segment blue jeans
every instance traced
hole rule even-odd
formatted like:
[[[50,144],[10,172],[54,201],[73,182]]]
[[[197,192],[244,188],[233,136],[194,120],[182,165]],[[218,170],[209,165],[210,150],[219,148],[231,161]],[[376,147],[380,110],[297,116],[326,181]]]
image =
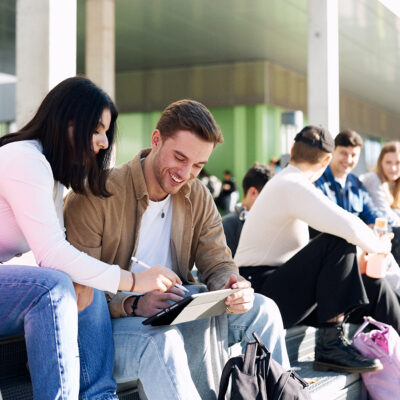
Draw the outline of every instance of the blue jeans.
[[[116,395],[116,383],[112,376],[114,360],[114,347],[113,343],[111,322],[108,307],[105,296],[103,292],[95,289],[92,303],[86,308],[78,314],[78,340],[80,359],[80,387],[79,400],[110,400],[119,399]]]
[[[0,337],[24,333],[26,342],[29,366],[33,386],[34,398],[48,400],[61,399],[76,400],[78,396],[82,399],[117,399],[115,392],[116,386],[111,374],[113,362],[113,346],[108,308],[103,293],[95,290],[93,303],[79,314],[79,350],[77,341],[78,331],[78,316],[75,292],[70,278],[62,272],[38,267],[0,265]],[[81,363],[81,378],[80,373],[79,360]]]
[[[197,376],[196,366],[192,366],[192,372],[189,368],[187,353],[204,352],[201,340],[202,332],[198,331],[202,320],[183,324],[188,332],[189,323],[193,328],[191,334],[186,336],[185,344],[179,326],[152,327],[142,325],[143,318],[135,317],[131,318],[112,319],[115,352],[114,376],[118,383],[139,379],[148,400],[207,399],[217,398],[201,381],[197,380],[195,385],[192,379]],[[255,331],[272,353],[273,358],[285,367],[289,369],[289,362],[286,349],[283,325],[279,310],[273,301],[261,295],[256,294],[253,308],[244,314],[228,315],[228,345],[240,343],[244,346],[249,340],[253,340],[251,333]],[[194,287],[186,286],[191,289]]]
[[[0,265],[0,336],[8,336],[25,332],[25,337],[30,371],[35,399],[77,399],[79,390],[79,355],[77,341],[78,316],[75,293],[71,280],[66,274],[58,271],[36,267]]]
[[[228,315],[228,335],[229,347],[236,343],[241,343],[243,351],[248,341],[254,340],[252,333],[256,332],[269,351],[272,353],[272,358],[282,365],[286,369],[290,369],[290,364],[287,352],[285,338],[285,332],[283,325],[282,318],[278,307],[273,300],[255,292],[254,304],[251,310],[242,314],[232,314]]]

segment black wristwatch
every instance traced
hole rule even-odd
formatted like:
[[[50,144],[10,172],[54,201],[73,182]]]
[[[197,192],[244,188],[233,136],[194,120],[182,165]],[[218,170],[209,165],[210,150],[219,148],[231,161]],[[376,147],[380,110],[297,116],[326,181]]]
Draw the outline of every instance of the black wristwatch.
[[[133,316],[137,316],[135,311],[136,311],[140,297],[142,297],[142,295],[137,295],[139,296],[136,296],[132,304],[132,313],[131,315]]]

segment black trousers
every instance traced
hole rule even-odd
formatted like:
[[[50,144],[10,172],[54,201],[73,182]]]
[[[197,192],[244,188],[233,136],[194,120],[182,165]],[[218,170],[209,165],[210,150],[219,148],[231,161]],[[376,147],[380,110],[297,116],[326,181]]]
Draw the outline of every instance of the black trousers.
[[[369,301],[369,304],[361,306],[350,314],[348,321],[359,324],[363,323],[363,316],[368,315],[379,321],[389,324],[400,334],[400,296],[393,290],[388,282],[384,279],[377,279],[371,278],[365,275],[362,275],[364,286],[366,290]]]
[[[392,232],[393,230],[394,237],[392,241],[392,253],[397,263],[400,265],[400,227],[392,227]]]
[[[277,304],[281,312],[285,328],[301,323],[313,326],[317,326],[342,313],[347,313],[362,305],[368,305],[368,300],[358,267],[355,246],[350,244],[343,239],[324,233],[316,237],[284,264],[278,267],[240,267],[240,274],[251,282],[255,291],[273,299]]]

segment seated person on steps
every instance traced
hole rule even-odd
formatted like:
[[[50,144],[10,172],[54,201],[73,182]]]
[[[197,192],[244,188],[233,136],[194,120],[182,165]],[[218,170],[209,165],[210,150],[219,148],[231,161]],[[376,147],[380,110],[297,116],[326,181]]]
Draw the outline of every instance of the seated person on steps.
[[[349,212],[357,216],[366,224],[373,227],[376,218],[381,216],[373,201],[359,178],[351,173],[358,163],[363,143],[361,136],[353,130],[342,130],[335,138],[335,147],[330,164],[315,184],[328,198]],[[362,323],[364,315],[371,315],[377,320],[392,325],[396,331],[400,333],[400,295],[394,289],[386,277],[377,279],[367,276],[363,267],[362,280],[370,303],[360,307],[351,314],[351,322]],[[397,264],[390,253],[386,260],[390,263]],[[393,268],[399,268],[395,264]]]
[[[243,179],[242,184],[244,195],[244,197],[241,204],[237,204],[233,212],[224,216],[222,222],[228,246],[232,253],[233,258],[235,255],[243,225],[247,215],[259,194],[261,190],[268,181],[275,174],[275,170],[269,165],[259,163],[255,163],[247,172]]]
[[[249,213],[243,228],[235,258],[241,274],[251,282],[255,291],[272,298],[279,306],[286,329],[299,323],[318,327],[314,366],[317,370],[334,370],[348,372],[364,372],[380,369],[382,364],[377,360],[364,358],[349,345],[343,334],[342,326],[343,318],[355,308],[368,302],[357,264],[356,245],[368,251],[390,253],[390,238],[378,239],[369,227],[358,218],[339,207],[324,196],[312,183],[321,176],[331,159],[334,143],[330,133],[322,127],[306,126],[295,138],[289,165],[265,185]],[[308,225],[324,233],[309,241]]]
[[[220,216],[209,191],[196,177],[207,162],[216,145],[224,140],[212,115],[204,105],[192,100],[181,100],[170,105],[165,109],[151,137],[151,148],[143,150],[131,161],[111,170],[108,188],[112,196],[105,199],[72,194],[66,199],[65,218],[68,240],[99,259],[117,263],[126,269],[130,268],[132,255],[150,265],[160,264],[172,268],[189,288],[194,281],[191,271],[195,263],[208,289],[241,288],[227,300],[228,344],[251,340],[253,331],[257,332],[272,353],[273,357],[285,367],[289,366],[281,317],[275,302],[260,295],[254,295],[250,283],[239,276],[238,270],[226,245]],[[138,298],[133,293],[119,293],[110,300],[109,307],[112,318],[115,355],[114,375],[118,382],[139,379],[148,399],[201,399],[215,398],[208,387],[192,383],[197,371],[189,370],[190,359],[186,355],[188,350],[199,352],[204,350],[196,341],[196,321],[181,324],[193,328],[188,341],[183,337],[179,326],[155,327],[141,325],[144,319],[169,306],[168,301],[180,301],[184,294],[180,289],[173,288],[165,293],[151,292]]]

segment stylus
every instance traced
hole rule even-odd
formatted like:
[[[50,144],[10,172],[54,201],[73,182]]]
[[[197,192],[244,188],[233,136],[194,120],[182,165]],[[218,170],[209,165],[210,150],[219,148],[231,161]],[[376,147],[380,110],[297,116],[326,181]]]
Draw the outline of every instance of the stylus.
[[[150,266],[140,260],[139,260],[135,257],[131,257],[131,259],[133,262],[138,264],[147,269],[151,268]],[[177,283],[176,282],[175,287],[176,287],[188,293],[190,291],[182,285],[181,285]]]

